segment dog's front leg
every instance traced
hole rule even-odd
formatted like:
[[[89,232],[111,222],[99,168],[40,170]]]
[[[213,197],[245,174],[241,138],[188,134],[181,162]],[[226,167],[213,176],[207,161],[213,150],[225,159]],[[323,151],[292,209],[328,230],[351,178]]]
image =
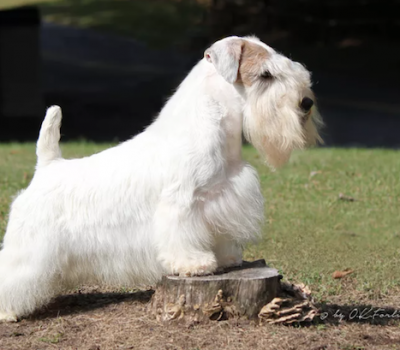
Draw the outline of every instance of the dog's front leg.
[[[199,212],[191,206],[187,206],[166,200],[162,200],[158,206],[154,218],[154,224],[156,244],[158,251],[158,259],[162,265],[166,274],[178,274],[181,276],[191,276],[211,274],[217,270],[217,263],[215,255],[212,249],[213,243],[213,238]]]
[[[217,259],[218,269],[222,269],[226,267],[240,266],[242,263],[242,259],[243,247],[229,236],[227,235],[218,235],[215,240],[214,251]]]

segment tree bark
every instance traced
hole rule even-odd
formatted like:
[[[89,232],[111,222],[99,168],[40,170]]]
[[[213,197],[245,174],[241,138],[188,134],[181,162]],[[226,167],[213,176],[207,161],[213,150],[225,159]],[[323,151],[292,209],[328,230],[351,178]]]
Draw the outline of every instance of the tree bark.
[[[157,286],[149,307],[151,312],[160,321],[169,321],[202,322],[212,320],[224,320],[234,318],[240,318],[255,319],[263,306],[267,304],[279,294],[281,277],[277,270],[267,266],[264,259],[252,262],[243,262],[242,267],[228,268],[221,273],[208,276],[190,277],[165,276]]]

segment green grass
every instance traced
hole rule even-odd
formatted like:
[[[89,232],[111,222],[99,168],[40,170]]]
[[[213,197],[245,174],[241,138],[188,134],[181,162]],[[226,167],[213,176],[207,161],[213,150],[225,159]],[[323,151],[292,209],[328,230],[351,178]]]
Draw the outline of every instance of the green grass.
[[[303,282],[312,286],[318,297],[325,298],[343,292],[349,293],[349,285],[344,292],[342,281],[334,280],[331,275],[335,270],[354,269],[355,273],[347,278],[353,282],[351,287],[371,297],[379,297],[400,285],[400,183],[399,179],[400,165],[398,151],[371,149],[316,149],[295,153],[287,166],[279,171],[274,173],[267,170],[258,156],[252,148],[246,148],[244,153],[246,158],[256,167],[259,172],[266,204],[265,209],[268,220],[264,232],[264,238],[260,244],[250,247],[246,254],[248,258],[258,258],[265,257],[268,262],[283,272],[287,278]],[[339,200],[340,193],[356,198],[355,202],[350,202]]]
[[[39,5],[47,1],[53,1],[51,0],[0,0],[0,10],[8,9],[17,7],[22,6],[35,5]]]
[[[267,219],[262,240],[259,244],[248,247],[245,254],[246,259],[265,258],[269,264],[279,269],[287,279],[310,285],[317,299],[325,301],[334,296],[347,294],[347,300],[363,298],[379,298],[397,291],[400,286],[400,175],[399,151],[371,149],[316,149],[295,153],[289,164],[279,171],[271,172],[253,148],[245,147],[243,151],[245,157],[259,172],[266,203],[265,207]],[[18,190],[27,186],[33,174],[35,161],[34,144],[0,144],[0,238],[4,231],[11,198]],[[85,156],[106,148],[111,145],[80,142],[63,144],[63,153],[66,158]],[[341,280],[333,280],[332,272],[346,268],[355,269],[354,273]],[[353,202],[339,200],[339,193],[356,198]]]

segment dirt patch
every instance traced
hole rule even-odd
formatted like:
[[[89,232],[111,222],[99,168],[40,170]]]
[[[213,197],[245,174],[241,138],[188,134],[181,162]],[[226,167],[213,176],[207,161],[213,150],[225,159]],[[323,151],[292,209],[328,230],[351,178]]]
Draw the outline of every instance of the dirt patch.
[[[172,324],[164,325],[159,323],[147,314],[147,304],[153,294],[152,290],[124,293],[95,287],[82,289],[56,299],[48,306],[27,319],[15,324],[0,324],[0,350],[37,349],[78,349],[95,350],[118,349],[180,349],[195,350],[240,349],[308,350],[339,349],[355,350],[368,349],[400,349],[400,318],[391,318],[384,324],[370,320],[354,321],[350,322],[345,318],[341,321],[333,317],[335,310],[339,310],[348,315],[355,306],[363,309],[364,305],[322,305],[322,311],[329,314],[326,320],[317,320],[315,324],[308,327],[293,327],[266,325],[260,326],[255,322],[241,321],[237,322],[225,321],[187,327]],[[390,298],[391,305],[399,305],[400,298]],[[395,307],[381,306],[384,310],[394,312]],[[380,305],[367,305],[377,310]],[[383,300],[382,305],[387,305]]]

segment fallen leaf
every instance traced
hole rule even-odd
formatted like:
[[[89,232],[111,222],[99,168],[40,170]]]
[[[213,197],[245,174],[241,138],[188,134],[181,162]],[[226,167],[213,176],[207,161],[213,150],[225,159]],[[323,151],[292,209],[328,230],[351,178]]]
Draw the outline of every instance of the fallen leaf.
[[[346,269],[342,271],[335,271],[332,275],[333,278],[335,279],[339,279],[344,277],[354,272],[355,271],[350,269]]]
[[[283,292],[286,294],[290,295],[292,297],[302,300],[311,299],[311,291],[309,287],[302,283],[300,284],[296,284],[282,283],[281,287]]]
[[[352,202],[356,200],[355,199],[354,197],[344,195],[343,193],[339,193],[338,199],[344,201]]]
[[[311,171],[309,177],[311,178],[318,174],[322,173],[322,171]]]

